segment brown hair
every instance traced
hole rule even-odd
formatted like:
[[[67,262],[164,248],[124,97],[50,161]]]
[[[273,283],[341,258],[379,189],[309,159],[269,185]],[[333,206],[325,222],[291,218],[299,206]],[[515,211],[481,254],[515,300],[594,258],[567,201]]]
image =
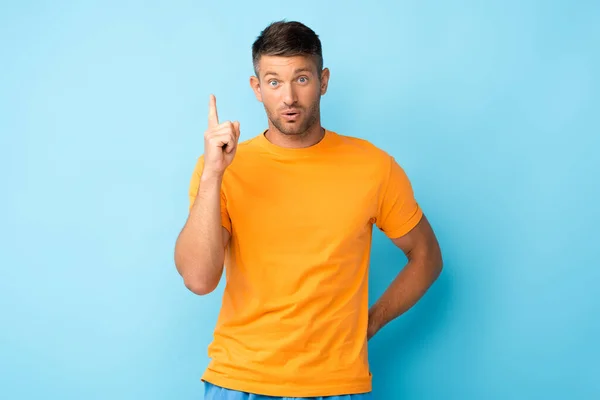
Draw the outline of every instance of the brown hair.
[[[319,38],[314,31],[302,23],[294,21],[279,21],[271,24],[264,29],[252,45],[252,54],[254,70],[258,76],[258,64],[260,57],[264,55],[289,57],[302,55],[311,57],[315,60],[319,77],[323,67],[322,46]]]

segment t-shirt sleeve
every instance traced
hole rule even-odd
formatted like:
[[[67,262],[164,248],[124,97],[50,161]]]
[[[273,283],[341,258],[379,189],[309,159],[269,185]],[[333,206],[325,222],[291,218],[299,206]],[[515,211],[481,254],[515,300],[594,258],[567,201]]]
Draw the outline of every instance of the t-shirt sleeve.
[[[389,156],[387,172],[384,175],[383,181],[379,198],[378,213],[376,220],[376,224],[380,230],[386,234],[389,238],[397,238],[403,236],[416,226],[423,214],[422,210],[417,202],[415,198],[410,180],[403,169],[392,156]]]
[[[202,155],[198,159],[192,175],[189,187],[189,209],[191,209],[196,199],[201,177],[204,164],[204,159]],[[227,208],[227,199],[224,192],[221,187],[220,198],[220,206],[221,222],[223,227],[227,229],[231,233],[232,231],[231,222],[229,214]]]

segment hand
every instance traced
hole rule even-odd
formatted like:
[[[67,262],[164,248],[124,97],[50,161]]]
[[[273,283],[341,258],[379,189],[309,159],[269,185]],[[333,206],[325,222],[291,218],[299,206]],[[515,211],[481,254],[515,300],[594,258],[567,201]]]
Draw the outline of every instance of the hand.
[[[225,170],[231,163],[235,155],[240,134],[240,125],[238,121],[232,122],[228,121],[223,123],[219,123],[215,96],[211,94],[209,102],[208,124],[208,128],[204,135],[204,161],[203,176],[222,177]]]

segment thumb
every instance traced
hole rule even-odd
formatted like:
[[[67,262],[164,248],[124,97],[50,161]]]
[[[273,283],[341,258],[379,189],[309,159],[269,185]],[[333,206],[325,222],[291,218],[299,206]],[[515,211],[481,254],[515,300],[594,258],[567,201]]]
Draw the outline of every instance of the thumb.
[[[240,123],[239,121],[235,121],[234,123],[233,121],[233,126],[235,131],[236,137],[238,140],[240,136]]]
[[[225,148],[226,153],[232,153],[237,146],[237,144],[240,134],[240,125],[239,121],[236,121],[232,123],[235,137],[234,142],[226,146],[226,150]]]

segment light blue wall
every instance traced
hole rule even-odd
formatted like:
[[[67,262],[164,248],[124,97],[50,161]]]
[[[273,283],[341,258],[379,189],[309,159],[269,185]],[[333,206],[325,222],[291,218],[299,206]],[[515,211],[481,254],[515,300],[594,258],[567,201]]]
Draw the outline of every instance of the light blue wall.
[[[249,89],[251,42],[269,22],[283,18],[301,20],[317,31],[323,41],[325,64],[333,71],[329,92],[323,100],[324,125],[341,133],[366,138],[395,155],[409,174],[418,197],[439,236],[445,258],[445,271],[428,295],[405,316],[389,325],[370,344],[376,399],[600,399],[600,300],[597,289],[600,281],[600,177],[600,7],[598,1],[539,1],[367,2],[327,1],[281,2],[183,1],[143,2],[3,2],[0,8],[0,316],[0,398],[25,399],[202,399],[199,377],[208,361],[206,354],[223,287],[204,299],[186,291],[173,265],[173,243],[186,217],[188,181],[196,158],[201,152],[209,92],[217,94],[220,118],[241,120],[242,140],[252,137],[265,127],[264,111]],[[378,231],[373,251],[371,294],[374,302],[406,260]]]

